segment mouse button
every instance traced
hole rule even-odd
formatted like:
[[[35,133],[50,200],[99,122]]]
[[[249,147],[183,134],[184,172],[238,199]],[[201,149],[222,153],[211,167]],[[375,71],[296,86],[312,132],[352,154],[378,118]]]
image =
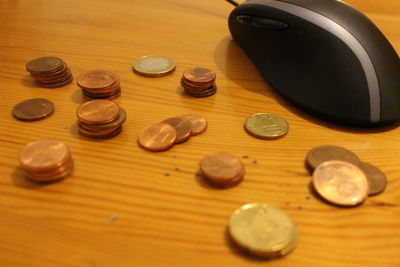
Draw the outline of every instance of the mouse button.
[[[281,21],[273,19],[261,17],[253,17],[252,20],[252,25],[256,27],[264,28],[270,30],[283,30],[287,28],[288,28],[288,24],[285,23]]]
[[[242,24],[250,26],[254,25],[252,23],[252,16],[244,15],[237,15],[236,17],[236,21]]]

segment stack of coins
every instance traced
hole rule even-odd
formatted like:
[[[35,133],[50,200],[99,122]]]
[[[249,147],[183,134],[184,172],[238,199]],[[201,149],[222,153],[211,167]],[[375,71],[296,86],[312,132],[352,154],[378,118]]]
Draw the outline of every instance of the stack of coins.
[[[50,88],[61,87],[71,82],[73,78],[70,70],[67,66],[65,62],[61,59],[57,57],[42,57],[30,61],[26,64],[26,68],[36,83],[42,87]]]
[[[21,167],[24,171],[27,177],[28,178],[37,181],[52,181],[62,179],[72,174],[74,165],[71,154],[67,146],[63,142],[55,140],[42,140],[28,143],[21,151],[19,156]]]
[[[247,118],[244,124],[244,127],[247,132],[248,133],[253,136],[262,139],[276,139],[282,137],[288,133],[289,126],[286,120],[276,115],[264,113],[257,113]]]
[[[228,231],[231,238],[239,248],[246,252],[261,257],[272,258],[285,255],[292,251],[296,246],[298,237],[296,225],[288,214],[284,211],[274,206],[261,203],[251,203],[244,205],[233,212],[230,218],[228,226]]]
[[[225,188],[234,186],[240,183],[243,179],[245,172],[245,168],[238,157],[236,157],[227,153],[216,153],[214,154],[208,155],[201,160],[200,165],[200,172],[205,180],[211,184],[215,186]]]
[[[31,121],[40,120],[45,118],[51,115],[54,111],[54,106],[52,102],[46,99],[40,98],[34,98],[32,99],[28,99],[20,102],[13,107],[12,113],[14,117],[20,120],[25,121]]]
[[[207,97],[212,95],[216,93],[217,87],[215,82],[216,78],[216,73],[213,71],[205,68],[201,68],[197,67],[198,68],[192,68],[185,70],[181,79],[181,84],[187,94],[194,97]]]
[[[173,59],[163,56],[149,55],[151,56],[144,56],[137,59],[132,63],[133,70],[138,74],[147,77],[158,77],[165,76],[175,71],[176,65],[175,61]]]
[[[77,111],[78,123],[79,132],[83,135],[88,137],[97,138],[106,138],[115,136],[120,133],[122,129],[122,125],[126,119],[126,115],[125,111],[112,101],[108,100],[93,100],[84,103],[78,107]]]
[[[312,183],[315,190],[321,197],[330,203],[342,206],[355,206],[364,202],[367,197],[378,194],[383,192],[387,183],[386,175],[378,168],[369,163],[360,161],[359,157],[350,150],[336,146],[326,145],[313,148],[308,152],[306,160],[308,166],[313,172],[313,179]]]
[[[77,82],[78,85],[82,90],[83,95],[89,99],[109,99],[111,100],[117,98],[121,95],[121,91],[120,82],[118,75],[110,71],[98,70],[87,72],[82,74],[78,77]]]
[[[205,118],[201,116],[193,114],[181,115],[183,116],[169,118],[159,123],[153,124],[145,128],[141,131],[139,135],[138,140],[139,145],[146,149],[150,151],[160,151],[167,150],[175,144],[180,143],[187,141],[190,137],[202,133],[206,130],[207,126],[207,122]]]

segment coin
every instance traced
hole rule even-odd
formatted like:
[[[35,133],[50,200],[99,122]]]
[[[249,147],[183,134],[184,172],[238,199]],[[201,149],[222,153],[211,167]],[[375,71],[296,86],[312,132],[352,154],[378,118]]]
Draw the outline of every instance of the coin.
[[[284,211],[279,208],[272,205],[261,203],[248,203],[233,212],[230,218],[228,226],[228,231],[232,239],[239,247],[252,254],[268,258],[282,256],[290,252],[295,248],[297,240],[297,229],[291,217]]]
[[[47,88],[52,88],[61,87],[68,84],[72,82],[73,79],[72,76],[69,76],[67,79],[61,82],[53,83],[42,83],[38,81],[35,82],[42,87]]]
[[[90,99],[98,99],[102,98],[107,99],[114,99],[120,96],[121,92],[120,80],[117,74],[109,71],[101,70],[93,70],[95,71],[90,71],[82,74],[78,77],[77,82],[78,85],[82,90],[83,95]]]
[[[188,121],[189,121],[191,125],[191,130],[192,128],[191,134],[192,136],[200,134],[204,132],[207,128],[207,123],[208,125],[206,118],[203,117],[199,115],[193,114],[187,114],[177,117]]]
[[[20,120],[27,121],[31,121],[43,119],[51,115],[54,111],[54,106],[52,102],[46,99],[40,98],[34,98],[26,100],[20,102],[13,107],[12,113],[14,117]]]
[[[169,118],[161,122],[171,125],[175,129],[176,133],[176,138],[174,143],[181,143],[189,139],[191,135],[192,128],[191,124],[188,121],[176,117],[170,118]]]
[[[355,165],[359,165],[360,160],[359,160],[358,156],[351,151],[347,149],[341,147],[328,145],[320,146],[311,149],[308,153],[306,159],[307,164],[313,169],[317,167],[320,164],[326,161],[331,160],[338,160],[345,161],[351,163]]]
[[[385,174],[377,167],[369,163],[360,161],[362,162],[359,163],[359,167],[364,173],[368,181],[369,187],[368,195],[375,195],[381,193],[385,190],[387,183],[387,179]]]
[[[201,172],[202,176],[205,180],[207,182],[213,186],[219,187],[222,188],[226,188],[235,186],[242,182],[243,179],[245,174],[245,169],[243,165],[242,166],[240,173],[239,172],[237,176],[227,179],[222,179],[218,177],[212,176],[208,176],[205,174]]]
[[[47,88],[54,88],[63,86],[70,83],[73,80],[71,72],[63,60],[57,57],[42,57],[29,61],[26,65],[27,70],[39,86]]]
[[[84,103],[78,107],[77,111],[77,115],[80,121],[89,124],[98,124],[107,123],[112,121],[116,119],[119,115],[120,111],[118,105],[109,100],[93,100]]]
[[[171,125],[164,123],[158,123],[149,126],[142,130],[139,135],[138,140],[139,144],[144,148],[151,151],[161,151],[165,150],[169,148],[174,144],[177,134],[175,130]]]
[[[355,165],[344,161],[334,160],[330,160],[322,163],[316,167],[313,173],[313,178],[312,182],[315,189],[320,196],[329,202],[337,205],[346,206],[354,206],[360,204],[366,199],[369,188],[368,187],[368,182],[366,177],[362,170]]]
[[[275,139],[284,136],[288,131],[289,127],[287,121],[280,117],[276,115],[264,113],[257,113],[247,118],[244,124],[245,129],[249,134],[258,138],[265,139]]]
[[[210,69],[198,67],[194,67],[196,68],[190,68],[184,71],[182,79],[184,83],[190,86],[195,87],[203,87],[201,88],[211,87],[214,85],[216,77],[216,73]]]
[[[101,124],[91,124],[87,125],[85,124],[86,127],[89,127],[89,129],[106,129],[115,127],[120,126],[125,122],[127,117],[126,113],[124,109],[120,107],[119,110],[119,116],[114,120],[110,122]]]
[[[164,56],[150,55],[148,56],[144,56],[137,59],[132,63],[133,69],[137,74],[148,77],[158,77],[167,75],[173,72],[176,68],[176,64],[174,60]]]
[[[209,178],[215,182],[228,183],[238,177],[243,171],[244,167],[239,158],[235,156],[231,155],[227,153],[216,153],[208,155],[201,160],[200,165],[200,169],[203,175]]]
[[[63,62],[60,58],[56,57],[40,57],[42,58],[37,58],[28,62],[26,65],[26,69],[30,72],[36,72],[41,73],[46,72],[50,72],[62,67],[63,66]]]

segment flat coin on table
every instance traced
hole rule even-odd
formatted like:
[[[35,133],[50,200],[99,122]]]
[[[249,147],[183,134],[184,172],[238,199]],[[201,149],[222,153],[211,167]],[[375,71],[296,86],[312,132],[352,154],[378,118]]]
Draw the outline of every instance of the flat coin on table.
[[[358,165],[360,161],[357,155],[351,151],[347,149],[341,147],[329,145],[325,145],[323,146],[319,146],[312,149],[308,152],[306,159],[307,164],[313,169],[317,167],[320,164],[326,161],[331,160],[339,160],[348,162],[353,164]]]
[[[180,116],[177,117],[188,121],[191,123],[192,130],[191,134],[192,136],[200,134],[204,132],[207,128],[207,120],[203,117],[199,115],[195,114],[188,114]]]
[[[228,229],[230,235],[233,241],[242,249],[252,254],[259,256],[271,258],[285,255],[295,248],[297,241],[297,229],[292,219],[286,212],[275,206],[261,203],[249,203],[251,204],[246,204],[233,212],[229,220]]]
[[[326,161],[316,167],[313,173],[312,183],[316,191],[322,198],[331,203],[342,206],[354,206],[360,204],[367,198],[369,187],[367,178],[362,170],[355,165],[344,161],[334,160]]]
[[[12,113],[14,117],[20,120],[27,121],[31,121],[43,119],[51,115],[54,111],[54,106],[52,102],[46,99],[40,98],[35,98],[26,100],[20,102],[13,107]]]
[[[174,118],[169,118],[161,122],[171,125],[175,129],[176,133],[176,138],[174,143],[180,143],[185,141],[189,139],[191,135],[192,129],[191,123],[189,121],[176,117],[172,117]]]
[[[158,77],[167,75],[173,72],[176,68],[176,64],[174,60],[164,56],[151,55],[147,56],[144,56],[137,59],[131,64],[135,72],[143,76],[150,77]]]
[[[138,139],[139,144],[144,148],[151,151],[161,151],[165,150],[169,148],[174,144],[177,134],[175,128],[170,125],[166,123],[158,123],[149,126],[143,129],[140,133]]]
[[[369,187],[368,195],[375,195],[380,193],[384,191],[386,187],[387,183],[387,179],[385,174],[377,167],[369,163],[365,162],[360,162],[359,164],[359,168],[363,171],[366,176],[368,181]]]
[[[258,138],[265,139],[275,139],[284,136],[288,132],[289,126],[286,120],[276,115],[264,113],[260,113],[249,116],[246,120],[244,124],[245,130],[251,135]]]
[[[120,109],[118,105],[113,102],[109,100],[93,100],[84,103],[78,107],[77,111],[77,115],[80,121],[89,124],[100,124],[107,123],[113,121],[118,117],[120,113]]]

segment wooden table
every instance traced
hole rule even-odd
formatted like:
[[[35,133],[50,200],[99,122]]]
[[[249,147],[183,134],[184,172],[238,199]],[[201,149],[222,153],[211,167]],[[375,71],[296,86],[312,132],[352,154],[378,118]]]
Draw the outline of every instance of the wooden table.
[[[0,147],[0,266],[252,266],[400,266],[400,130],[396,127],[372,130],[356,130],[322,122],[294,108],[277,95],[264,81],[251,62],[231,38],[227,25],[227,18],[233,7],[224,1],[155,0],[139,1],[64,0],[0,1]],[[33,58],[50,55],[59,56],[67,62],[75,78],[86,70],[103,69],[118,73],[122,82],[122,96],[115,101],[127,111],[128,118],[121,134],[113,139],[95,140],[80,136],[77,131],[75,110],[82,101],[81,91],[75,83],[56,89],[44,89],[35,85],[25,69],[25,63]],[[309,191],[310,176],[304,166],[305,155],[310,148],[323,144],[343,146],[357,153],[361,159],[376,165],[386,173],[389,182],[385,193],[370,198],[361,206],[354,208],[339,208],[323,202]],[[299,242],[294,252],[282,258],[269,261],[257,260],[242,254],[227,240],[226,225],[232,211],[248,202],[265,202],[281,207],[293,217],[299,229]],[[46,138],[62,140],[70,147],[76,166],[73,176],[60,182],[44,185],[26,181],[18,167],[18,153],[27,142]],[[167,118],[188,113],[205,115],[209,123],[208,131],[162,153],[151,153],[139,148],[136,141],[140,129]],[[225,190],[212,189],[196,177],[199,162],[206,154],[223,151],[242,157],[247,171],[244,182],[236,187]],[[400,2],[396,0],[352,0],[347,1],[367,14],[380,28],[396,49],[400,53]],[[246,117],[257,112],[270,112],[284,117],[291,126],[287,136],[278,140],[268,141],[251,138],[242,128]],[[182,94],[179,82],[183,70],[195,66],[207,67],[217,72],[218,93],[210,98],[196,99]],[[167,55],[177,60],[177,68],[174,74],[160,78],[145,78],[132,73],[131,63],[135,58],[149,54]],[[44,97],[54,102],[57,111],[50,117],[37,123],[16,121],[9,112],[18,101],[34,97]]]

